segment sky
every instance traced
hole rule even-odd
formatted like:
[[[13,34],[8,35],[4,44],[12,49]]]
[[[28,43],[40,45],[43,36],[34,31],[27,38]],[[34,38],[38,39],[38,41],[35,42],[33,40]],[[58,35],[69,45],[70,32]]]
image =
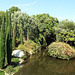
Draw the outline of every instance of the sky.
[[[46,13],[53,17],[55,17],[59,19],[60,21],[63,20],[67,19],[71,21],[75,21],[75,0],[0,0],[0,11],[5,11],[12,7],[13,6],[15,6],[21,9],[22,12],[25,12],[30,15],[34,15]]]

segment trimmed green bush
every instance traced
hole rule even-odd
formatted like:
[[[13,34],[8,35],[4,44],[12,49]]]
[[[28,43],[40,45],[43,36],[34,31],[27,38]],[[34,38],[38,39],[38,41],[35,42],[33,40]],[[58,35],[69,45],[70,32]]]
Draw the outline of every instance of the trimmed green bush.
[[[25,54],[26,52],[30,54],[32,53],[32,54],[40,50],[40,46],[36,43],[30,40],[29,40],[27,41],[26,41],[24,45],[20,44],[17,48],[18,49],[24,51]]]
[[[69,60],[71,58],[75,57],[75,50],[68,44],[61,42],[54,42],[48,46],[48,50],[49,48],[48,53],[48,54],[53,57],[61,58],[62,59],[68,59]]]
[[[38,50],[39,52],[41,47],[36,43],[30,40],[29,40],[25,42],[24,47],[25,45],[25,49],[30,55],[32,53],[33,54],[37,52]]]

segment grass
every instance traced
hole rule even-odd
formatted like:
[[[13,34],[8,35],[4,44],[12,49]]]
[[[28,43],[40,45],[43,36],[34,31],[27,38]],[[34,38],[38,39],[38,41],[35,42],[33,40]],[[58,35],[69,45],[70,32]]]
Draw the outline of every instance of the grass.
[[[5,73],[4,72],[0,70],[0,75],[5,75]]]
[[[11,62],[19,63],[20,62],[19,58],[13,58],[12,57]]]
[[[6,73],[8,73],[10,75],[15,73],[19,70],[20,66],[13,67],[11,64],[9,67],[8,65],[6,69],[4,69]],[[1,75],[2,75],[2,74],[1,73]]]
[[[4,71],[8,74],[10,75],[15,73],[19,70],[20,66],[18,65],[20,60],[19,59],[19,58],[12,57],[11,61],[11,65],[7,65],[7,67],[2,70]],[[3,74],[1,71],[0,75],[4,75],[6,74]]]

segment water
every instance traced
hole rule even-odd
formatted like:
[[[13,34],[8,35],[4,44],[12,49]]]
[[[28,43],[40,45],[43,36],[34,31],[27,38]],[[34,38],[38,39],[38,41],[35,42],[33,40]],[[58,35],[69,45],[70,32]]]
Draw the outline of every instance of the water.
[[[41,52],[43,53],[39,53],[33,56],[24,62],[25,63],[23,67],[20,69],[19,70],[15,75],[75,75],[75,59],[72,59],[68,61],[69,60],[63,60],[55,58],[49,57],[47,54],[47,52]]]

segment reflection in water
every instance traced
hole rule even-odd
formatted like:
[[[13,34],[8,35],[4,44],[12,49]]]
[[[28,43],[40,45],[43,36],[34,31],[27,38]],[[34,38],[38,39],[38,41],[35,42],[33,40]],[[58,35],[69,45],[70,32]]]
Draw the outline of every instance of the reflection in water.
[[[62,60],[54,58],[48,56],[46,52],[42,52],[42,53],[37,54],[33,56],[29,59],[26,61],[24,62],[28,62],[14,75],[75,75],[75,59],[72,59],[68,61],[69,60]]]

